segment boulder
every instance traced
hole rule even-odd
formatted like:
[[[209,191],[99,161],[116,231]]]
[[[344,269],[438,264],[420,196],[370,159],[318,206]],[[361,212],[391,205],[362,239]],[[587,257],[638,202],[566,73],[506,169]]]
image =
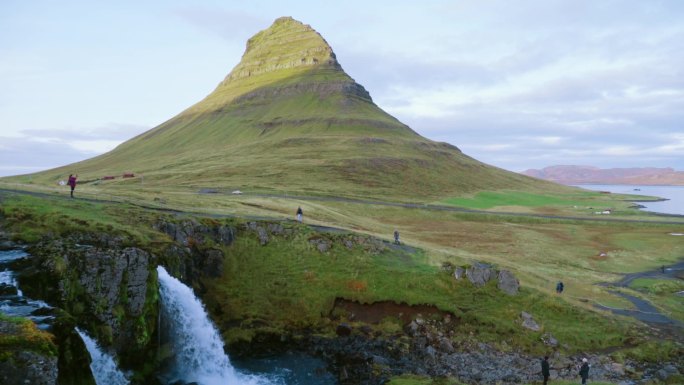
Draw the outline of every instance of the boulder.
[[[352,328],[349,324],[345,323],[340,323],[336,328],[336,334],[339,336],[348,336],[352,333]]]
[[[467,277],[473,285],[480,287],[485,285],[492,277],[492,270],[489,266],[480,263],[476,263],[475,265],[467,269],[466,270],[466,275]]]
[[[309,243],[315,247],[319,252],[324,253],[331,249],[332,245],[331,241],[328,240],[324,238],[314,238],[309,240]]]
[[[0,296],[10,296],[17,295],[18,291],[16,287],[15,286],[3,283],[0,283]]]
[[[528,313],[523,311],[522,313],[521,311],[521,316],[523,320],[522,326],[526,328],[534,331],[538,331],[542,329],[541,328],[536,322],[533,318],[531,314]]]
[[[219,226],[216,230],[216,239],[219,243],[227,246],[228,245],[232,244],[235,238],[235,233],[233,228],[228,226]]]
[[[554,347],[558,346],[558,340],[550,333],[545,333],[541,338],[542,342],[546,345],[549,346]]]
[[[498,288],[504,292],[509,295],[515,295],[518,293],[520,285],[518,280],[510,271],[506,270],[501,270],[498,274]]]
[[[453,345],[449,339],[444,337],[439,339],[439,345],[438,345],[440,350],[447,353],[451,353],[455,352]]]
[[[465,274],[465,269],[464,269],[461,267],[457,267],[454,271],[453,275],[456,280],[460,280],[460,279],[464,278]]]
[[[679,375],[680,373],[676,366],[671,364],[670,364],[663,366],[663,370],[664,370],[673,375]]]
[[[260,244],[261,245],[263,246],[267,244],[269,240],[269,238],[268,234],[264,228],[260,226],[259,225],[256,229]]]

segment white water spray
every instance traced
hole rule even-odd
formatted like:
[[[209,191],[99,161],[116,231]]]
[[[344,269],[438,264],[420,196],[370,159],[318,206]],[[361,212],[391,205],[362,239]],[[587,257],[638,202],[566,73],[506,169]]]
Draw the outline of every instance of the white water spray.
[[[93,339],[84,332],[76,328],[76,330],[83,340],[90,355],[92,361],[90,365],[91,371],[95,379],[96,385],[128,385],[129,381],[125,376],[118,368],[114,358],[100,349],[95,340]]]
[[[217,330],[208,317],[203,305],[195,296],[190,288],[169,274],[161,265],[157,269],[160,286],[160,293],[164,320],[168,323],[168,331],[175,355],[174,359],[173,382],[179,380],[186,383],[195,382],[201,385],[263,385],[271,383],[267,379],[238,373],[233,367],[223,349],[223,343]]]

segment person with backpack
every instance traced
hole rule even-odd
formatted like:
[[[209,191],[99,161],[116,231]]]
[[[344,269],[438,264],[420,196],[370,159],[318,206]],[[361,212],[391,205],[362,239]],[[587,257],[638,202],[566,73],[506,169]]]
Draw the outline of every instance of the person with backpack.
[[[564,285],[562,281],[559,281],[556,286],[556,291],[559,295],[560,294],[562,293],[564,289]]]

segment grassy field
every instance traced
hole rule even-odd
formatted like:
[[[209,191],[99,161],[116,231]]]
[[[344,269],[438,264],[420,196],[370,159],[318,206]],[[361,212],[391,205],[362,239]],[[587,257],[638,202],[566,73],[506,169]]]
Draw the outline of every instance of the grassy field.
[[[544,218],[445,212],[333,202],[292,201],[285,199],[231,197],[221,210],[216,202],[205,210],[215,212],[246,212],[256,216],[267,215],[296,230],[291,238],[273,238],[267,246],[260,246],[256,235],[241,237],[226,250],[231,256],[223,279],[208,282],[207,308],[232,327],[219,325],[228,341],[248,339],[258,330],[286,330],[308,325],[327,328],[325,317],[336,297],[340,297],[365,303],[388,300],[410,304],[432,304],[461,318],[457,332],[495,344],[503,342],[539,353],[539,333],[522,332],[519,325],[520,311],[531,312],[542,326],[542,332],[550,332],[573,351],[619,346],[638,337],[637,326],[628,319],[618,319],[591,309],[594,303],[628,306],[596,283],[619,279],[619,273],[651,268],[676,261],[684,252],[681,245],[668,235],[677,225],[599,222],[588,223]],[[36,240],[41,234],[96,230],[125,234],[143,244],[163,244],[166,238],[139,223],[148,223],[163,212],[153,212],[123,204],[5,194],[2,211],[27,240]],[[441,270],[442,264],[467,265],[475,261],[485,261],[514,272],[523,286],[521,295],[513,297],[502,296],[492,285],[476,290],[467,282],[455,280]],[[338,226],[354,232],[389,239],[394,228],[399,229],[403,242],[420,249],[414,253],[386,251],[373,254],[359,247],[350,250],[340,246],[342,238],[352,233],[322,233],[290,221],[296,205],[303,206],[306,223]],[[329,239],[334,246],[322,255],[308,241],[318,237]],[[559,278],[566,282],[566,292],[560,297],[551,292]],[[249,219],[244,216],[223,219],[234,224]],[[598,258],[598,250],[607,251],[607,258]],[[200,197],[212,200],[220,198],[210,195]],[[378,328],[387,330],[391,323]],[[232,324],[240,319],[239,328]]]

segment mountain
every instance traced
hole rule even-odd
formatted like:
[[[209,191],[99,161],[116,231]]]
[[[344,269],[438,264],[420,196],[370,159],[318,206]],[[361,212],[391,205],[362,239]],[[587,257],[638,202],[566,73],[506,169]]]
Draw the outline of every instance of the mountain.
[[[95,181],[107,175],[121,175],[126,172],[144,175],[145,186],[167,189],[230,188],[249,191],[324,194],[362,197],[431,198],[471,193],[475,191],[498,189],[557,190],[561,187],[487,165],[465,155],[455,146],[426,139],[378,107],[365,89],[344,72],[329,44],[311,27],[289,17],[283,17],[248,40],[246,50],[240,62],[207,97],[164,123],[120,145],[110,152],[88,160],[33,175],[22,182],[52,183],[76,172],[82,182]],[[132,181],[118,178],[100,183],[100,187],[123,188]]]
[[[684,172],[676,171],[672,168],[621,168],[601,169],[596,167],[588,166],[559,165],[547,167],[540,170],[534,169],[530,169],[523,172],[524,175],[555,182],[563,184],[621,184],[644,185],[684,185]]]

